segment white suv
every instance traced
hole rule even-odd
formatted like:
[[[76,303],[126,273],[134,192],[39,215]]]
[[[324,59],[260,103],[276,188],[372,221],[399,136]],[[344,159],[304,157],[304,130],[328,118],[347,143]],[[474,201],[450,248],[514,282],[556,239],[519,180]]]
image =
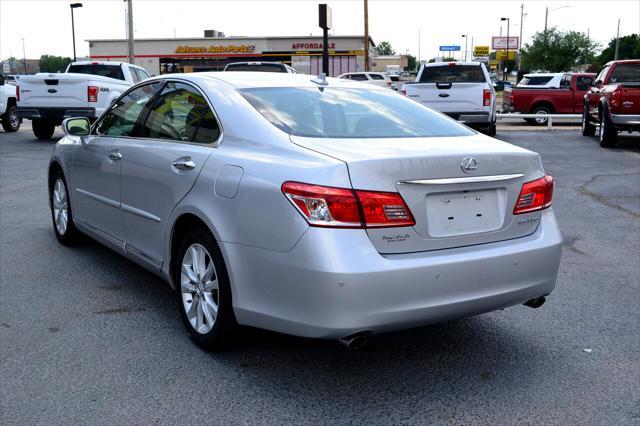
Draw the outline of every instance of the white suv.
[[[392,89],[397,91],[397,86],[389,77],[386,73],[378,72],[352,72],[339,75],[338,78],[345,79],[349,79],[354,81],[358,81]]]

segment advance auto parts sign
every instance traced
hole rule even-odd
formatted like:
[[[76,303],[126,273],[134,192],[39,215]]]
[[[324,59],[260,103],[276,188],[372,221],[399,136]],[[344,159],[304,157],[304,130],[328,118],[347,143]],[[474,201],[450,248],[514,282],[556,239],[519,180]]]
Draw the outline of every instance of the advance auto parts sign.
[[[176,47],[175,53],[241,53],[251,53],[255,52],[255,45],[241,45],[219,46],[211,45],[213,46],[203,47],[181,46]]]

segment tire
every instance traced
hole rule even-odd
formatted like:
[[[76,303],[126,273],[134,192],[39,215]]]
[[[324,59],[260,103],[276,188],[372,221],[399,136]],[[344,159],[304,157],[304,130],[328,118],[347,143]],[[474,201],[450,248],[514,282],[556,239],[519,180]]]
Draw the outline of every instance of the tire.
[[[541,106],[536,106],[531,112],[532,114],[547,115],[552,113],[552,109],[550,107],[543,105],[539,105]],[[537,118],[527,120],[532,124],[542,126],[547,125],[548,118],[540,117],[542,118]]]
[[[596,128],[590,121],[589,110],[587,105],[585,105],[582,116],[582,135],[584,136],[593,137],[595,134]]]
[[[66,181],[61,171],[59,170],[52,175],[50,182],[50,203],[53,227],[56,237],[61,244],[66,245],[72,245],[77,243],[81,238],[81,234],[75,226],[73,222],[73,215],[71,209]]]
[[[16,106],[10,106],[2,117],[2,125],[3,129],[7,132],[17,132],[20,127],[20,119],[17,114],[17,110]]]
[[[43,140],[47,140],[51,139],[55,129],[55,124],[51,121],[39,119],[35,119],[31,121],[34,135],[39,139]]]
[[[225,264],[219,248],[213,236],[207,229],[197,228],[190,230],[183,238],[177,251],[173,269],[173,278],[177,288],[176,295],[180,315],[189,335],[198,346],[209,351],[219,351],[231,347],[235,340],[238,332],[238,326],[233,311],[231,289]]]
[[[487,135],[492,137],[496,136],[496,125],[497,124],[493,123],[491,125],[490,124],[486,130],[486,133]]]
[[[606,112],[602,112],[599,127],[599,138],[600,146],[606,148],[614,147],[617,139],[617,132],[614,126],[610,121]]]

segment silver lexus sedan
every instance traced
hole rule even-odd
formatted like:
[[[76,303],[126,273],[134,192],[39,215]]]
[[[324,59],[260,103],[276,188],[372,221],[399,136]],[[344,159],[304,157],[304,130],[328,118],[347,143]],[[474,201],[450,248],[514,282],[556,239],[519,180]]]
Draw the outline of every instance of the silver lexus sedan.
[[[140,82],[121,96],[92,126],[86,118],[68,118],[63,125],[66,136],[55,145],[47,175],[54,231],[61,244],[73,244],[84,233],[159,275],[174,288],[183,321],[194,342],[207,349],[226,348],[234,339],[241,324],[300,336],[337,339],[353,347],[363,344],[368,335],[483,313],[518,304],[539,307],[554,288],[561,255],[561,235],[551,207],[554,180],[545,173],[538,154],[477,133],[442,114],[391,91],[351,81],[303,75],[244,72],[165,75]]]

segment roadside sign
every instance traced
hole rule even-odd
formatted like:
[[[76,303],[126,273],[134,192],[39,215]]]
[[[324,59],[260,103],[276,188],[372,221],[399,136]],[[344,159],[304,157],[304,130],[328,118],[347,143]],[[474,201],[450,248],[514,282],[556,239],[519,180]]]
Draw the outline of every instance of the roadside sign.
[[[519,36],[502,37],[504,36],[492,36],[492,50],[504,50],[508,48],[508,50],[517,50],[519,45]]]
[[[476,57],[488,56],[489,54],[489,46],[475,46],[473,52]]]
[[[441,45],[443,46],[439,46],[439,50],[442,51],[459,51],[461,50],[461,46],[457,45]]]
[[[496,51],[496,59],[499,60],[506,60],[508,56],[508,60],[515,60],[515,51],[512,50],[508,51],[508,55],[507,57],[507,52],[503,50],[498,50],[500,51]]]
[[[490,60],[489,63],[491,67],[496,67],[499,63],[499,61],[497,60]]]
[[[5,74],[9,74],[10,72],[10,63],[8,62],[4,62],[2,63],[3,69],[3,73]]]

